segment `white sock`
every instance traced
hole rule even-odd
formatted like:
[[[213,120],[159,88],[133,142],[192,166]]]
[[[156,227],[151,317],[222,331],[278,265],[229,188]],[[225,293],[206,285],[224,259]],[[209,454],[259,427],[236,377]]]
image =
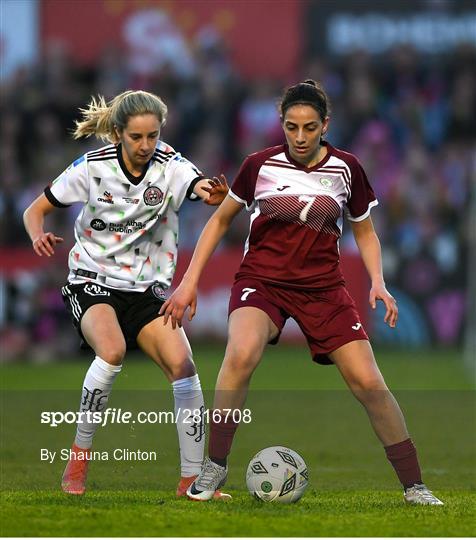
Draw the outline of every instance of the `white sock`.
[[[80,412],[84,412],[88,411],[95,412],[101,412],[106,409],[107,403],[115,378],[122,368],[122,365],[116,366],[109,364],[97,355],[89,368],[84,379],[80,407]],[[85,449],[91,448],[94,434],[97,428],[101,424],[87,421],[86,415],[82,415],[82,422],[78,422],[75,443],[78,447]]]
[[[204,405],[204,401],[198,374],[191,377],[181,379],[173,382],[172,384],[175,403],[175,409],[176,423],[179,441],[181,466],[181,477],[187,477],[199,474],[203,459],[205,440],[205,427],[203,419]],[[190,414],[199,416],[198,421],[194,421]]]

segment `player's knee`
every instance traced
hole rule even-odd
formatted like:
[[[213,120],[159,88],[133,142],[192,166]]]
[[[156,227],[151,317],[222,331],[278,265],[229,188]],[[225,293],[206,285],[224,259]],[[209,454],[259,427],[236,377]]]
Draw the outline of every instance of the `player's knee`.
[[[384,381],[378,377],[364,377],[353,381],[351,388],[358,399],[363,402],[378,401],[382,399],[385,399],[389,391]]]
[[[98,354],[104,361],[112,365],[121,365],[123,361],[124,357],[126,353],[126,346],[122,344],[115,344],[108,347],[104,347],[103,350],[99,351]]]
[[[387,388],[385,384],[381,378],[379,377],[371,377],[367,378],[364,378],[360,383],[362,389],[365,390],[371,391],[375,390],[376,391],[380,391],[387,390]]]
[[[256,351],[255,348],[246,344],[237,344],[227,348],[225,360],[227,368],[241,374],[251,374],[259,362],[259,355]]]
[[[170,375],[171,380],[175,381],[186,378],[194,376],[196,373],[196,369],[192,359],[190,358],[186,358],[181,362],[167,367]]]

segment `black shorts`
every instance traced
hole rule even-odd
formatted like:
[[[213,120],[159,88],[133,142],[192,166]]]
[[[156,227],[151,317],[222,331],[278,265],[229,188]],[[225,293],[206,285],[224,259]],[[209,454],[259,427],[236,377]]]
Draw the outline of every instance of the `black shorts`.
[[[75,327],[83,341],[81,348],[89,348],[81,331],[81,321],[88,308],[97,304],[108,304],[114,309],[129,350],[137,347],[136,338],[142,328],[151,321],[159,317],[159,311],[166,299],[165,291],[160,284],[156,283],[143,292],[122,291],[91,282],[79,284],[67,284],[61,289],[63,300]]]

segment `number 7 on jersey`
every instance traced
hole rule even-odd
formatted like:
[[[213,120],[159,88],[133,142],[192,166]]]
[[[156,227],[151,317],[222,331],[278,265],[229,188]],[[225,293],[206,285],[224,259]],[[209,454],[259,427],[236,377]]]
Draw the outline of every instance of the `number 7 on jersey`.
[[[242,300],[240,301],[246,301],[248,297],[251,293],[256,292],[256,289],[246,287],[242,289],[242,293],[243,293],[240,299]]]

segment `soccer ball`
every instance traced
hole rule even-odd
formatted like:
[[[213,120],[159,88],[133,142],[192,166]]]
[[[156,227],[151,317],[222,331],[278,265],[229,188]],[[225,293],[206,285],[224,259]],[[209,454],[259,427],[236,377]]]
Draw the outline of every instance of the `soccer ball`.
[[[303,458],[296,452],[286,447],[274,446],[263,449],[254,456],[249,463],[246,475],[246,481],[248,489],[255,497],[266,502],[275,501],[286,503],[296,502],[301,498],[308,484],[308,470]]]

